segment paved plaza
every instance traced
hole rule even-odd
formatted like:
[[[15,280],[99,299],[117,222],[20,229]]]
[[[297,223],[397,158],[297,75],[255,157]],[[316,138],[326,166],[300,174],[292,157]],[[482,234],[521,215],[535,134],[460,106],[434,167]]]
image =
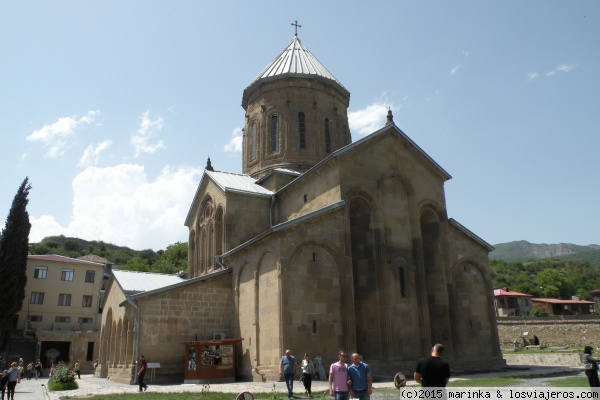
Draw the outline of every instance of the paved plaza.
[[[80,389],[68,391],[52,392],[47,391],[48,377],[37,380],[23,380],[17,386],[15,400],[58,400],[65,397],[86,396],[98,394],[131,393],[137,393],[138,389],[137,385],[130,385],[118,383],[88,375],[82,375],[82,379],[77,380]],[[253,393],[269,393],[275,390],[281,397],[285,397],[286,391],[285,382],[240,382],[225,384],[212,384],[207,387],[203,385],[188,385],[184,384],[168,385],[154,385],[148,381],[148,392],[168,393],[173,392],[200,393],[204,390],[219,392],[232,393],[232,399],[239,393],[246,391]],[[544,375],[554,376],[561,373],[580,371],[580,375],[584,377],[582,368],[578,367],[526,366],[520,366],[515,368],[509,368],[500,372],[460,375],[452,378],[451,380],[470,379],[478,377],[505,376],[532,377],[524,386],[543,386]],[[394,388],[391,378],[382,378],[374,383],[374,398],[378,388]],[[313,381],[313,392],[327,391],[328,386],[326,381]],[[304,392],[302,384],[296,380],[294,387],[295,395],[303,396]],[[417,384],[411,379],[407,382],[409,386]]]

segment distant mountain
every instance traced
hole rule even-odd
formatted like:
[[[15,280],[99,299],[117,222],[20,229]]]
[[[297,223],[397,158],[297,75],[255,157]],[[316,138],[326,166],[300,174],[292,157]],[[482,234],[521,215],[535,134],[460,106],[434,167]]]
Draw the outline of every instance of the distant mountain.
[[[530,243],[526,241],[516,241],[514,242],[495,244],[495,250],[490,253],[489,257],[498,260],[503,260],[508,262],[517,261],[527,261],[539,259],[559,259],[573,261],[587,261],[592,260],[591,264],[600,263],[600,245],[592,244],[585,246],[565,243],[553,244],[540,244]]]

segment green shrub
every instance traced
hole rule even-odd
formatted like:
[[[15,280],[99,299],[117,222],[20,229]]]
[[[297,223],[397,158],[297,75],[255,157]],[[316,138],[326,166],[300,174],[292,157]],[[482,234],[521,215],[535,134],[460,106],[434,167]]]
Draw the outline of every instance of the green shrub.
[[[48,390],[51,391],[55,391],[72,390],[79,389],[77,382],[57,382],[51,379],[48,382]]]
[[[530,315],[530,316],[539,317],[545,317],[549,315],[547,311],[543,309],[539,308],[535,308],[531,310]]]

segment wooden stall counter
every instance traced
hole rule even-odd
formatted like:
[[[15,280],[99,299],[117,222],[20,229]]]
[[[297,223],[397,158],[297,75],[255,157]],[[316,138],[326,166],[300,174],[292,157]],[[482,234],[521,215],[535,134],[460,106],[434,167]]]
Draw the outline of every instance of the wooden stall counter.
[[[242,338],[187,342],[183,342],[185,349],[185,353],[184,384],[211,383],[228,383],[235,382],[235,355],[237,343],[241,343]]]

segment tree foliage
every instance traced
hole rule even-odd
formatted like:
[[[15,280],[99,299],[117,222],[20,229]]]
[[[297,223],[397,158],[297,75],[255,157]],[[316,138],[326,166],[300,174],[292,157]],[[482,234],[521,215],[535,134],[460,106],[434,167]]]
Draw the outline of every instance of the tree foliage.
[[[138,251],[100,241],[87,241],[82,239],[60,236],[45,237],[41,242],[29,244],[29,252],[36,255],[55,254],[75,258],[91,254],[100,256],[113,263],[116,268],[144,272],[151,272],[169,274],[175,274],[181,271],[187,271],[188,244],[180,242],[167,246],[166,250],[157,250],[147,249]]]
[[[29,244],[29,235],[31,227],[27,210],[29,192],[31,187],[26,177],[14,197],[4,228],[0,234],[0,304],[2,304],[2,313],[0,313],[0,329],[4,330],[11,329],[14,315],[20,311],[25,295],[27,257]]]
[[[550,259],[538,260],[527,262],[509,262],[489,259],[494,288],[506,287],[511,290],[529,294],[541,298],[545,297],[552,298],[570,299],[574,295],[579,295],[583,298],[590,298],[589,292],[594,289],[600,288],[600,268],[590,266],[588,263]]]

